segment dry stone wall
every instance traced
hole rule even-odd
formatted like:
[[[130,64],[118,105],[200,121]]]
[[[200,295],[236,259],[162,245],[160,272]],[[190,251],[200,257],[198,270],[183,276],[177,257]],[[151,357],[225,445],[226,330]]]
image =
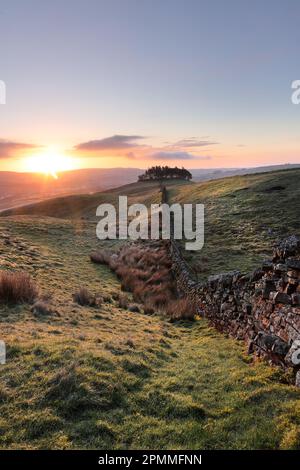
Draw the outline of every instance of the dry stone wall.
[[[218,330],[225,332],[236,338],[247,341],[249,353],[255,353],[259,356],[264,356],[286,367],[293,367],[296,373],[300,368],[300,241],[298,237],[293,236],[282,242],[275,248],[272,260],[266,262],[258,269],[246,275],[236,271],[210,276],[205,284],[196,282],[191,271],[175,241],[170,240],[170,252],[173,264],[172,269],[180,292],[194,301],[200,315],[207,317]],[[300,387],[300,370],[297,376],[297,383]]]
[[[207,282],[199,283],[195,281],[193,274],[185,260],[175,240],[171,239],[169,247],[173,265],[172,267],[179,291],[195,302],[199,314],[206,317],[217,329],[238,339],[245,340],[248,345],[248,351],[257,355],[266,357],[275,363],[294,368],[296,377],[296,384],[300,387],[300,239],[296,236],[291,236],[277,245],[274,250],[272,259],[264,263],[257,269],[251,273],[245,274],[235,271],[220,274],[208,277]]]

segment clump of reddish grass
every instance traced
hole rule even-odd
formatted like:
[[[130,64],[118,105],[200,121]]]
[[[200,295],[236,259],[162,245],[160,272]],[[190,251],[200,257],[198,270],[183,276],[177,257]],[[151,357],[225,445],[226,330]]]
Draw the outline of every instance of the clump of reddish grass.
[[[168,293],[161,290],[160,291],[153,295],[153,296],[150,300],[150,301],[152,304],[154,306],[159,309],[159,308],[163,308],[167,306],[171,299],[170,295]]]
[[[86,306],[97,307],[101,305],[102,299],[90,293],[87,288],[83,287],[81,287],[78,291],[73,294],[73,300],[77,303],[82,306]]]
[[[123,294],[119,294],[118,302],[118,306],[123,309],[128,309],[129,302],[128,297],[127,295]]]
[[[147,302],[144,306],[144,314],[147,315],[152,315],[156,312],[155,311],[152,305],[148,303]]]
[[[35,282],[28,273],[22,272],[18,272],[2,271],[0,274],[0,303],[8,304],[27,303],[33,303],[38,295],[38,289]]]
[[[109,265],[110,261],[111,254],[109,251],[105,251],[101,250],[101,251],[92,252],[90,255],[90,258],[92,262],[98,264],[102,264]]]
[[[142,304],[147,305],[146,310],[152,312],[152,310],[164,310],[169,302],[177,298],[177,294],[174,280],[172,276],[171,269],[172,264],[164,244],[156,245],[156,246],[139,243],[123,246],[118,255],[113,255],[109,264],[111,268],[116,274],[121,281],[121,289],[126,292],[131,292],[133,296],[134,301]]]
[[[144,305],[144,313],[149,315],[157,311],[164,312],[172,321],[181,320],[193,320],[195,315],[196,310],[194,305],[186,299],[178,299],[176,285],[172,275],[172,262],[169,256],[166,246],[162,241],[155,244],[132,243],[128,245],[124,245],[118,253],[112,254],[106,251],[100,251],[91,254],[91,260],[96,263],[107,264],[115,273],[121,282],[121,290],[125,292],[131,292],[134,301]],[[120,308],[128,309],[128,297],[121,293],[117,299]]]
[[[196,311],[196,307],[194,303],[187,298],[180,298],[182,299],[173,300],[169,302],[166,308],[166,314],[170,319],[172,321],[187,320],[192,321],[195,319]]]

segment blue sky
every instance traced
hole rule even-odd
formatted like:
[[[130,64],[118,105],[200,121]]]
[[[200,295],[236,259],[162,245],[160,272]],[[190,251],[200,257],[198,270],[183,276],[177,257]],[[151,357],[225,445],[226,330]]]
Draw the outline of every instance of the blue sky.
[[[167,152],[172,152],[180,161],[180,150],[189,155],[183,158],[187,167],[253,166],[259,164],[299,162],[300,137],[299,133],[300,107],[291,103],[291,82],[300,78],[300,2],[296,0],[272,1],[131,0],[55,0],[49,1],[27,0],[0,1],[0,79],[5,81],[7,88],[7,104],[0,107],[0,139],[6,142],[33,144],[37,146],[57,146],[76,157],[76,146],[117,136],[144,136],[143,143],[121,151],[100,146],[92,155],[80,153],[80,166],[146,166],[154,155],[170,161]],[[12,151],[1,155],[0,168],[14,168],[21,157]],[[177,148],[176,143],[186,139],[209,143],[198,147]]]

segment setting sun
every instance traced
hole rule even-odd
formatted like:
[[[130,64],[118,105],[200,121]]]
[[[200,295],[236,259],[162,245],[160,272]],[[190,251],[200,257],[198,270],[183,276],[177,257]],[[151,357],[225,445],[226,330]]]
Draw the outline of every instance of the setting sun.
[[[53,147],[49,147],[42,152],[36,154],[28,157],[24,160],[25,171],[35,172],[53,176],[53,178],[57,178],[57,173],[64,171],[73,169],[73,165],[72,158],[63,154],[64,153],[58,150],[58,149]]]

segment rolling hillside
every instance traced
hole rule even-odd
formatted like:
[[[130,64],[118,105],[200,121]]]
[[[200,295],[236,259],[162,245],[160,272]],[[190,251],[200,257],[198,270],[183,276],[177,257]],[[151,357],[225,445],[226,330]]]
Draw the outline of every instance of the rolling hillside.
[[[145,315],[142,304],[134,309],[132,296],[128,292],[128,306],[119,301],[124,295],[119,279],[106,266],[90,263],[89,253],[96,248],[115,248],[116,242],[99,242],[95,236],[94,208],[103,200],[112,202],[120,194],[128,194],[130,201],[151,203],[159,200],[158,185],[154,183],[129,185],[106,193],[58,199],[12,211],[0,218],[0,270],[25,271],[30,273],[39,287],[40,297],[48,308],[34,307],[27,304],[10,305],[0,304],[1,338],[7,345],[7,364],[0,367],[0,448],[5,449],[91,449],[200,449],[300,449],[300,423],[299,390],[289,384],[289,376],[278,368],[252,359],[246,355],[244,344],[227,338],[213,329],[202,318],[192,322],[170,322],[158,311],[153,315]],[[286,231],[297,229],[299,216],[299,172],[292,171],[225,179],[201,184],[169,185],[168,190],[172,200],[184,202],[205,202],[208,206],[209,229],[213,240],[207,239],[207,270],[218,270],[227,264],[228,250],[242,249],[239,256],[230,254],[231,261],[252,264],[267,247],[273,236],[254,254],[257,245],[263,243],[268,229],[252,230],[262,224],[276,231],[274,237]],[[101,303],[96,305],[79,305],[72,295],[84,286],[93,294],[101,297]],[[235,231],[239,226],[242,234],[237,242]],[[267,212],[267,203],[275,209]],[[243,237],[248,251],[243,249]]]
[[[194,267],[198,277],[203,279],[214,273],[236,269],[243,271],[248,271],[254,268],[262,261],[270,256],[272,244],[277,240],[300,231],[300,169],[294,169],[260,174],[230,177],[194,185],[187,187],[170,188],[169,193],[170,202],[191,203],[203,203],[205,207],[205,244],[202,251],[191,253],[186,253],[186,258]]]
[[[237,269],[248,271],[252,269],[264,259],[270,255],[272,243],[277,239],[300,231],[299,215],[300,211],[300,169],[291,169],[272,172],[230,177],[199,183],[177,182],[166,182],[167,186],[170,202],[189,203],[203,203],[205,207],[205,247],[199,252],[186,254],[186,258],[193,266],[198,277],[202,279],[215,272]],[[152,203],[160,202],[159,183],[153,182],[135,183],[99,193],[70,196],[48,200],[43,202],[2,212],[0,216],[28,215],[45,216],[69,219],[80,219],[95,220],[96,209],[99,204],[107,202],[117,205],[118,195],[128,195],[128,204],[137,203],[144,203],[148,206]]]
[[[3,210],[52,198],[71,194],[88,193],[107,190],[107,189],[136,181],[142,170],[131,168],[123,168],[101,169],[84,169],[60,172],[57,179],[51,176],[38,173],[23,173],[4,171],[0,171],[0,210]]]
[[[103,192],[99,192],[91,194],[82,194],[56,198],[48,200],[35,204],[28,205],[14,209],[3,211],[0,216],[17,215],[40,215],[59,218],[72,219],[86,218],[88,219],[95,218],[96,210],[99,204],[106,203],[117,204],[119,195],[124,195],[128,196],[128,204],[139,202],[148,204],[152,203],[159,202],[159,184],[155,182],[146,184],[140,183],[134,183]]]

